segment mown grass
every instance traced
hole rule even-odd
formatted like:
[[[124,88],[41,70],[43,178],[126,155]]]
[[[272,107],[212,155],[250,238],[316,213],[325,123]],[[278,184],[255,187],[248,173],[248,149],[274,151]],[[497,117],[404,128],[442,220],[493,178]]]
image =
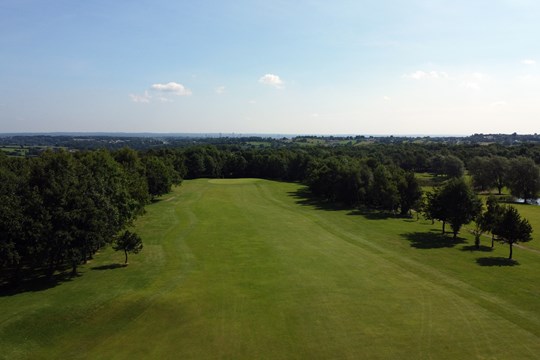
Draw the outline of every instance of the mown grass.
[[[146,244],[143,253],[131,257],[129,266],[121,268],[122,255],[106,250],[81,269],[81,277],[44,290],[0,296],[0,356],[7,359],[74,358],[132,359],[137,358],[212,359],[310,359],[371,358],[428,359],[486,358],[513,359],[538,358],[540,351],[540,254],[522,249],[515,249],[516,264],[505,261],[507,247],[473,251],[471,237],[465,233],[457,242],[439,234],[439,225],[381,214],[338,209],[311,199],[301,185],[252,179],[230,180],[199,180],[186,182],[172,194],[152,205],[136,227]]]

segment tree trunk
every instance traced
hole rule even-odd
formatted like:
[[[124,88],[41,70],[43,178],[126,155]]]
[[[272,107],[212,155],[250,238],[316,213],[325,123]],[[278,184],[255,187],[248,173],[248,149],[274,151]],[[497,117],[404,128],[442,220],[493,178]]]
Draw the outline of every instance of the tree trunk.
[[[512,247],[513,243],[511,242],[509,242],[510,251],[509,256],[510,261],[512,259],[513,249],[513,245]]]
[[[445,226],[446,222],[444,221],[442,221],[442,234],[445,234]]]
[[[492,236],[491,241],[492,239],[491,244],[491,248],[494,248],[494,240],[495,236],[493,233]]]
[[[476,234],[475,237],[475,245],[476,249],[479,249],[480,247],[480,238],[481,234]]]
[[[127,250],[123,250],[125,251],[125,264],[129,263],[128,262],[128,254]]]
[[[75,261],[72,262],[72,267],[71,276],[76,276],[77,274],[77,262]]]
[[[453,230],[453,239],[456,240],[457,238],[458,230]]]

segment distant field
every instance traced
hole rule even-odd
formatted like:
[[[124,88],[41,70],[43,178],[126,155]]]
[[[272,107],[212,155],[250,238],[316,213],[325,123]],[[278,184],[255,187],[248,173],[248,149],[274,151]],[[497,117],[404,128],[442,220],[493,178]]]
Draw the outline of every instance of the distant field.
[[[95,260],[82,268],[81,277],[50,288],[0,296],[0,358],[21,359],[330,359],[538,359],[540,351],[540,253],[515,248],[516,266],[502,266],[498,257],[507,257],[508,248],[498,245],[494,251],[471,251],[472,238],[468,235],[458,243],[439,235],[439,224],[387,217],[382,214],[334,209],[305,197],[306,191],[301,185],[254,179],[224,180],[200,179],[186,182],[172,193],[148,208],[148,212],[135,226],[145,242],[143,253],[130,257],[130,266],[119,267],[123,255],[106,249]]]

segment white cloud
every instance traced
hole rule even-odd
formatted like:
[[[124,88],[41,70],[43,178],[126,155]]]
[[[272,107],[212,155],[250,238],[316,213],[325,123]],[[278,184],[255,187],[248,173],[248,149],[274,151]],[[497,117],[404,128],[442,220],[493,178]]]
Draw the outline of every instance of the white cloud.
[[[416,71],[408,74],[404,74],[403,77],[406,78],[415,80],[430,79],[448,79],[449,75],[445,72],[431,71],[426,71],[418,70]]]
[[[215,88],[215,92],[220,95],[225,93],[225,86],[219,86]]]
[[[170,83],[162,84],[158,83],[151,85],[151,89],[162,92],[171,93],[178,96],[188,96],[192,95],[192,94],[191,90],[184,87],[184,85],[174,82],[168,82]]]
[[[491,102],[490,107],[504,107],[508,105],[509,104],[505,101],[497,101],[492,103]]]
[[[522,64],[527,65],[535,65],[536,63],[536,61],[531,59],[525,59],[521,61]]]
[[[383,100],[388,101],[392,100],[391,99],[389,96],[383,96]]]
[[[486,74],[478,72],[474,72],[473,74],[472,72],[472,78],[476,79],[477,80],[485,80],[489,77]]]
[[[191,90],[185,87],[181,84],[174,82],[170,82],[165,84],[157,83],[150,86],[150,91],[146,90],[143,95],[133,94],[128,94],[133,102],[142,103],[149,103],[155,100],[164,103],[169,102],[173,102],[172,98],[167,97],[168,94],[172,95],[181,96],[189,96],[192,94]]]
[[[144,91],[146,92],[142,95],[133,94],[129,94],[130,97],[133,102],[142,103],[149,103],[152,96],[147,92],[149,91]]]
[[[266,85],[272,86],[279,89],[279,88],[283,88],[284,83],[278,75],[270,74],[266,74],[259,79],[259,83]]]
[[[469,89],[475,90],[479,90],[481,89],[480,85],[476,82],[466,82],[462,84],[464,85],[463,86]]]

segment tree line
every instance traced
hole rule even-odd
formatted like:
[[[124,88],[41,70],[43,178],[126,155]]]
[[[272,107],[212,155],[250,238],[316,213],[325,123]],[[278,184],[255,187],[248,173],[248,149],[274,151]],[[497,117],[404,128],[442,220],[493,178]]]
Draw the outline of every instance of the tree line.
[[[136,151],[126,148],[112,153],[105,150],[72,153],[65,151],[48,151],[35,158],[10,158],[0,153],[0,258],[1,282],[10,281],[16,283],[24,277],[51,276],[59,269],[71,268],[72,274],[76,274],[78,266],[92,258],[99,249],[113,242],[115,249],[124,251],[127,259],[127,252],[138,252],[142,247],[141,238],[126,230],[138,216],[144,213],[144,207],[155,197],[168,192],[173,184],[179,184],[182,180],[182,174],[177,171],[174,157],[154,154],[139,155]]]
[[[125,251],[126,261],[128,251],[140,251],[140,237],[126,231],[136,218],[144,213],[144,206],[155,198],[168,192],[185,178],[230,178],[249,177],[301,182],[307,185],[313,194],[328,202],[338,202],[354,207],[363,207],[407,215],[411,210],[450,225],[456,237],[462,225],[478,219],[483,212],[473,192],[462,178],[466,166],[478,191],[508,186],[514,195],[526,200],[538,196],[540,173],[532,158],[516,156],[512,153],[486,151],[482,148],[474,148],[474,157],[464,163],[459,153],[452,153],[437,143],[435,147],[410,145],[380,145],[358,149],[319,147],[289,149],[277,148],[256,149],[233,145],[219,147],[210,145],[178,148],[163,148],[138,151],[127,148],[116,150],[98,150],[70,152],[63,150],[47,151],[34,158],[7,157],[0,152],[0,268],[3,277],[20,278],[22,271],[36,275],[43,274],[50,276],[58,269],[70,267],[73,273],[102,247],[114,242],[116,249]],[[428,171],[444,179],[454,179],[430,193],[423,194],[415,172]],[[493,227],[483,228],[505,239],[510,236]],[[526,236],[520,236],[519,241],[525,241]]]

